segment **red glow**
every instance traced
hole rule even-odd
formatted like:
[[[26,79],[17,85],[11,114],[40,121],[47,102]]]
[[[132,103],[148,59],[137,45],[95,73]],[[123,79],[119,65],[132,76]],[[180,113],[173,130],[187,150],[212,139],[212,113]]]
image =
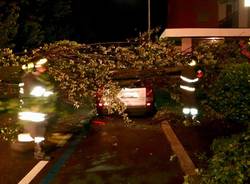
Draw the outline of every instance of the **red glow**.
[[[146,95],[147,97],[151,97],[153,94],[153,90],[148,88],[146,88]]]
[[[98,125],[105,125],[107,123],[102,121],[96,120],[92,122],[93,124]]]
[[[197,76],[198,78],[202,78],[204,74],[202,70],[198,70],[197,72]]]

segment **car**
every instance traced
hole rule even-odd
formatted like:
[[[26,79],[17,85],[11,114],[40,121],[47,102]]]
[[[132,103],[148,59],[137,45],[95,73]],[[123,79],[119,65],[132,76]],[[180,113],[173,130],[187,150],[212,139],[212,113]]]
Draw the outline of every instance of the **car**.
[[[140,115],[153,114],[155,110],[155,106],[154,91],[153,84],[150,78],[144,78],[142,73],[140,72],[134,71],[126,72],[128,71],[124,72],[115,72],[112,78],[113,82],[117,82],[121,89],[117,96],[120,101],[124,104],[126,108],[125,112],[126,112],[130,115]],[[96,106],[98,115],[104,115],[108,114],[107,109],[110,104],[108,103],[109,99],[105,99],[103,96],[104,92],[101,90],[98,92]]]

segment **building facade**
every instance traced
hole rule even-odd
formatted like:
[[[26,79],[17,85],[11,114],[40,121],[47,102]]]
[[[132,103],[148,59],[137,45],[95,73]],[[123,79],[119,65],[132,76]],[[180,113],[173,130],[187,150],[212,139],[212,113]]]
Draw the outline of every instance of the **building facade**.
[[[201,0],[168,0],[168,28],[216,28],[220,27],[225,28],[246,28],[250,27],[250,0],[207,0],[209,1]]]
[[[207,28],[218,27],[218,11],[217,13],[218,5],[217,0],[168,0],[168,28],[202,28],[200,27]]]
[[[181,50],[185,52],[190,52],[192,49],[192,44],[195,39],[216,38],[237,37],[250,37],[250,0],[185,0],[168,0],[168,19],[167,26],[161,37],[179,38],[181,41]]]

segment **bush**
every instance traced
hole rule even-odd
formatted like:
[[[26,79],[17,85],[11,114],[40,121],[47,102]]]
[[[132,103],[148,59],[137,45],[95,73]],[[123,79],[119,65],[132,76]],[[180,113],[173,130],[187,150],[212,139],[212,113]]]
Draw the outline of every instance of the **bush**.
[[[245,184],[249,182],[250,176],[250,157],[249,159],[250,153],[250,132],[249,130],[242,134],[235,135],[229,138],[223,138],[215,140],[212,145],[212,149],[214,153],[213,157],[209,161],[208,169],[203,173],[202,178],[202,183],[217,184]]]
[[[209,105],[217,111],[217,112],[222,113],[227,120],[231,120],[237,122],[244,122],[249,120],[250,110],[249,112],[250,94],[250,90],[249,86],[250,80],[250,65],[246,63],[241,64],[237,64],[226,66],[220,73],[218,78],[214,84],[212,84],[211,90],[208,95],[209,99]]]

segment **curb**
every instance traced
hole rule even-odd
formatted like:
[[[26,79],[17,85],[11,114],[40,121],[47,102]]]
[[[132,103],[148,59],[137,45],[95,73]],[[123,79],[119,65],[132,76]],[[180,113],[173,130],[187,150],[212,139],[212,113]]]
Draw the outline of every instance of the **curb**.
[[[185,175],[193,176],[197,175],[196,168],[194,164],[189,156],[178,138],[171,127],[169,123],[166,120],[161,122],[161,127],[167,139],[168,140],[173,151],[176,155],[178,158],[180,162],[180,165]]]

